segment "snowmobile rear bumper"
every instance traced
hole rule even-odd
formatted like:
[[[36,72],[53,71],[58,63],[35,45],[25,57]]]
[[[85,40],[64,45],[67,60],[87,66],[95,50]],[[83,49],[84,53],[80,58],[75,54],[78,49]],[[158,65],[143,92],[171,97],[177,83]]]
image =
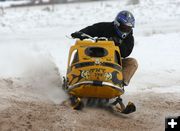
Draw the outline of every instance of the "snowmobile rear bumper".
[[[124,93],[124,87],[117,86],[109,82],[95,81],[82,81],[84,82],[80,82],[70,86],[68,88],[69,91],[73,89],[80,87],[79,86],[84,84],[87,85],[87,84],[99,86],[109,86],[119,91]]]
[[[69,94],[82,98],[86,98],[90,97],[97,98],[105,98],[109,99],[120,96],[121,95],[124,93],[124,88],[113,84],[108,82],[96,81],[82,81],[84,82],[80,82],[73,85],[68,86],[68,90],[67,90]]]

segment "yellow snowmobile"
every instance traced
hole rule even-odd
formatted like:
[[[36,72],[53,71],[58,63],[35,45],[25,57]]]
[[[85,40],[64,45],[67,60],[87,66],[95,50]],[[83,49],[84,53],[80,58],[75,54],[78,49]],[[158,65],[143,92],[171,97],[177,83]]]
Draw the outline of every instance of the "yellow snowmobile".
[[[63,85],[63,89],[66,90],[70,97],[71,104],[73,108],[79,110],[83,108],[86,102],[86,106],[103,106],[110,107],[115,110],[122,113],[128,114],[134,112],[136,109],[135,105],[131,102],[125,107],[120,97],[124,92],[124,88],[122,70],[122,65],[121,56],[120,52],[119,47],[115,46],[114,41],[109,41],[104,38],[93,38],[85,34],[82,34],[87,36],[90,39],[81,40],[77,40],[75,44],[70,48],[68,61],[68,65],[66,77],[64,77]],[[112,102],[109,101],[114,99],[114,101]]]

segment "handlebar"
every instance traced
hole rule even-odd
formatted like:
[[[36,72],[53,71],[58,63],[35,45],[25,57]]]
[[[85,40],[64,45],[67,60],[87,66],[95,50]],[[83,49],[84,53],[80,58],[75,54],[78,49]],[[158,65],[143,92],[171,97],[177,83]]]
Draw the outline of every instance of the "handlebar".
[[[88,39],[95,41],[99,41],[103,40],[107,41],[109,39],[105,37],[93,37],[85,33],[81,32],[76,32],[72,34],[71,33],[72,38],[77,38],[81,40]]]

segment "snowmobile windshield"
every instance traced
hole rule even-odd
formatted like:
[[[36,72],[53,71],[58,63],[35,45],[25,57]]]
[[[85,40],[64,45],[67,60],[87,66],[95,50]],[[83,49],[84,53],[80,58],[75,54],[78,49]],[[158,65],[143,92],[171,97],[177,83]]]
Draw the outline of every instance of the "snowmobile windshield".
[[[85,49],[85,53],[87,56],[94,57],[103,57],[107,55],[108,55],[108,51],[105,49],[101,47],[89,47]]]

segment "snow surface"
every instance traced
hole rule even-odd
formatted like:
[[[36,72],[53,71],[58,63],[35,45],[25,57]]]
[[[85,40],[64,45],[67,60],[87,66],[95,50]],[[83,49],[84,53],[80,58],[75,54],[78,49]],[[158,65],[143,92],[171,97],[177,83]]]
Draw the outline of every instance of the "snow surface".
[[[51,97],[53,101],[59,101],[56,99],[62,95],[62,93],[59,89],[59,84],[51,85],[54,77],[58,78],[56,73],[52,74],[57,68],[59,71],[61,76],[65,75],[67,62],[68,52],[70,46],[74,44],[75,40],[69,38],[70,34],[96,22],[109,21],[113,21],[117,13],[122,10],[128,10],[132,12],[136,19],[136,26],[134,30],[135,42],[135,46],[133,52],[130,56],[135,58],[138,60],[139,66],[138,70],[132,79],[130,85],[126,88],[126,93],[131,93],[141,91],[146,91],[151,92],[151,91],[164,93],[165,92],[180,92],[180,51],[179,53],[180,45],[180,0],[136,0],[136,3],[131,0],[112,0],[110,1],[88,2],[81,4],[77,3],[69,4],[64,4],[53,6],[45,6],[4,9],[4,13],[0,13],[0,78],[27,78],[26,82],[38,81],[34,90],[40,87],[39,95],[42,91],[53,91],[52,96],[56,93],[55,98]],[[43,88],[45,84],[48,85],[45,89]],[[47,88],[53,86],[54,88],[49,89]],[[45,83],[48,81],[52,81],[49,83]],[[61,92],[59,96],[57,94]]]
[[[0,7],[3,8],[11,7],[13,5],[19,5],[26,4],[30,2],[30,0],[20,0],[16,1],[11,0],[7,1],[0,1]]]

